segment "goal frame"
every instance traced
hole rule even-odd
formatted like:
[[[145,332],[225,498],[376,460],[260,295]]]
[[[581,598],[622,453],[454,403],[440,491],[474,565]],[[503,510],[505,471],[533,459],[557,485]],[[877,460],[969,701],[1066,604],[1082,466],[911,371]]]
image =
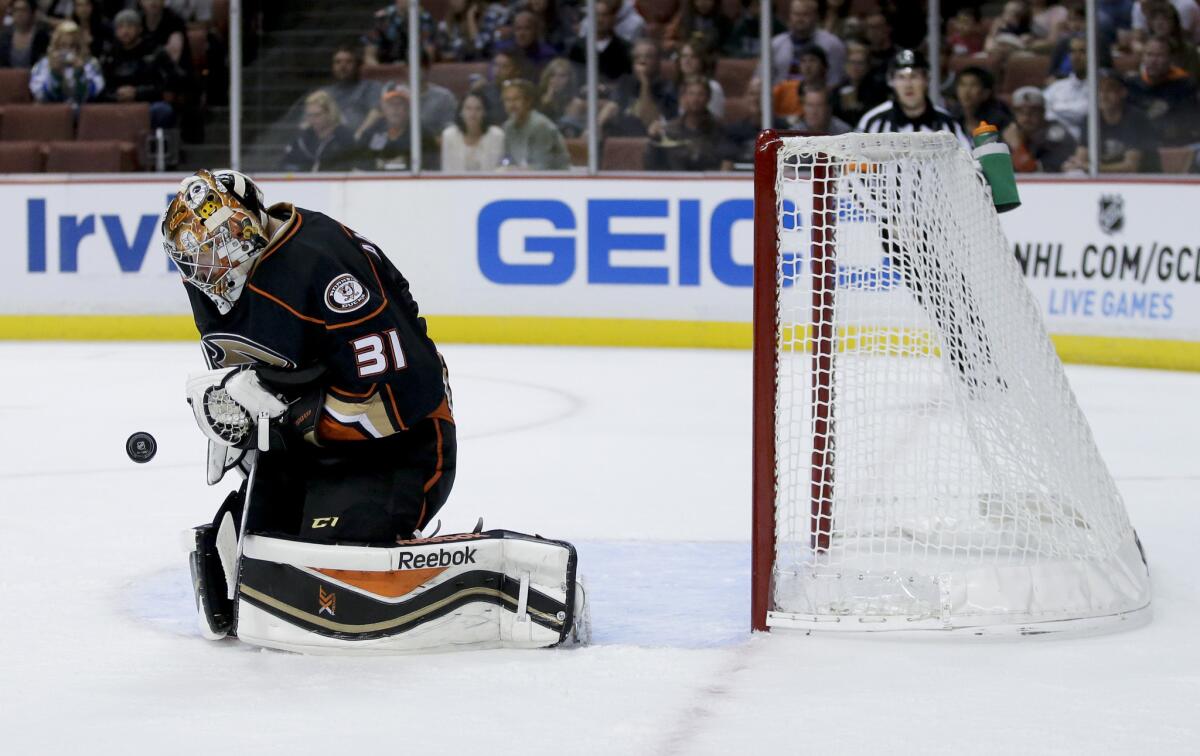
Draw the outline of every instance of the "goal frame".
[[[789,168],[812,187],[800,212],[809,228],[795,227],[810,241],[804,273],[812,289],[789,301],[788,312],[809,312],[808,323],[789,323],[793,331],[781,336],[782,275],[792,275],[780,267],[782,195],[780,158],[792,138],[818,136],[802,131],[764,130],[755,142],[754,211],[751,627],[755,631],[767,631],[773,626],[889,635],[930,632],[981,635],[1042,635],[1061,632],[1096,632],[1138,625],[1150,619],[1150,592],[1145,555],[1075,401],[1065,382],[1064,421],[1075,421],[1087,437],[1078,457],[1104,476],[1098,487],[1083,487],[1098,502],[1110,502],[1123,511],[1107,510],[1111,548],[1086,559],[1035,560],[1010,568],[969,565],[954,584],[952,571],[917,574],[916,579],[932,579],[934,615],[809,613],[776,606],[777,561],[780,534],[777,509],[781,476],[777,425],[780,415],[780,339],[805,342],[810,366],[808,387],[789,401],[806,401],[811,447],[789,462],[790,517],[808,522],[807,547],[814,554],[834,553],[834,464],[838,441],[834,436],[835,363],[839,363],[835,318],[839,211],[837,168],[828,168],[843,147],[839,141],[807,143],[811,163]],[[1034,356],[1054,374],[1046,385],[1059,385],[1063,369],[1040,323],[1031,322],[1043,347],[1032,341]],[[986,610],[958,613],[960,608],[974,609],[967,594],[992,602]],[[1027,317],[1039,321],[1039,313],[1025,291]],[[1014,610],[1001,609],[1010,595],[1017,597]],[[818,578],[842,580],[844,575],[828,571]],[[838,616],[858,617],[859,622],[844,623]],[[1020,608],[1023,596],[1036,598]],[[807,482],[807,512],[802,491]],[[993,233],[1002,233],[992,219]]]

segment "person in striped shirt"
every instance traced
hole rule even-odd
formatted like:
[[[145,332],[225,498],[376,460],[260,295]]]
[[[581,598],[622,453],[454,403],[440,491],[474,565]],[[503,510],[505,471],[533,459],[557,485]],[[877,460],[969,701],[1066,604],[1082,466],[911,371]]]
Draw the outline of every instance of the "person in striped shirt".
[[[856,131],[867,133],[900,132],[898,133],[945,131],[954,133],[967,149],[971,147],[970,141],[956,120],[945,110],[935,105],[928,97],[928,64],[918,52],[902,48],[890,60],[888,70],[888,84],[892,91],[890,99],[866,112],[859,121]]]
[[[991,388],[1003,390],[1007,387],[994,368],[990,336],[984,328],[978,301],[964,272],[952,258],[935,254],[928,229],[910,222],[910,215],[913,211],[913,193],[922,171],[919,165],[897,170],[889,178],[868,183],[859,189],[868,194],[879,225],[879,236],[885,257],[930,319],[944,353],[956,370],[969,396],[974,397]],[[933,104],[928,97],[928,65],[918,52],[902,49],[893,56],[888,66],[888,82],[893,93],[891,99],[863,114],[856,131],[870,133],[950,132],[970,151],[972,144],[960,125],[947,111]]]

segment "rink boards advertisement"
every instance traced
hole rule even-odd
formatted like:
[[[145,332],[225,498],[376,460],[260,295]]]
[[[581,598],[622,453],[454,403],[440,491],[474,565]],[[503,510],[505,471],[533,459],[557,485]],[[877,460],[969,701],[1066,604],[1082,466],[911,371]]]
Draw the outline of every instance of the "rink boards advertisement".
[[[408,278],[438,337],[452,341],[745,347],[750,341],[752,266],[752,183],[748,178],[668,177],[588,178],[584,177],[388,178],[371,176],[345,179],[286,178],[261,181],[269,201],[285,201],[331,214],[381,247]],[[1187,211],[1200,204],[1200,183],[1036,181],[1021,183],[1023,207],[1001,217],[1008,244],[1061,350],[1072,360],[1200,368],[1200,229]],[[193,338],[178,274],[162,252],[158,224],[175,182],[56,177],[37,182],[0,182],[8,244],[0,269],[0,336],[8,338]],[[783,198],[785,252],[802,268],[807,258],[808,197],[799,185]],[[882,247],[876,260],[858,259],[838,274],[862,281],[888,273]],[[894,287],[879,286],[877,297],[895,296]],[[849,212],[838,223],[864,222]]]

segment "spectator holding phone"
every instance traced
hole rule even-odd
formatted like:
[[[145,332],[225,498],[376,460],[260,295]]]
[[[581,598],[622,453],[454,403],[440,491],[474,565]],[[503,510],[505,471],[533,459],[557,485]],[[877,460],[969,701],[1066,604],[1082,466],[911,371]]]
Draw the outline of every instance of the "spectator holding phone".
[[[65,102],[77,105],[97,99],[104,88],[104,78],[100,64],[87,48],[82,30],[73,21],[64,21],[54,30],[46,55],[32,69],[30,79],[30,89],[34,100],[38,102]]]

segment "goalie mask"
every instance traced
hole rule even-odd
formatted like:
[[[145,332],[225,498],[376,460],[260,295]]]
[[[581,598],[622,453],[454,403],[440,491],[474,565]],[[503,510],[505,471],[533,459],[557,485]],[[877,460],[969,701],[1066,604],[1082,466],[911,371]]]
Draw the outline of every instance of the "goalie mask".
[[[165,251],[179,268],[185,281],[204,292],[216,305],[221,314],[227,314],[239,298],[256,257],[267,245],[266,229],[267,216],[262,193],[252,180],[243,174],[230,170],[200,171],[182,181],[178,193],[167,209],[161,228]]]

